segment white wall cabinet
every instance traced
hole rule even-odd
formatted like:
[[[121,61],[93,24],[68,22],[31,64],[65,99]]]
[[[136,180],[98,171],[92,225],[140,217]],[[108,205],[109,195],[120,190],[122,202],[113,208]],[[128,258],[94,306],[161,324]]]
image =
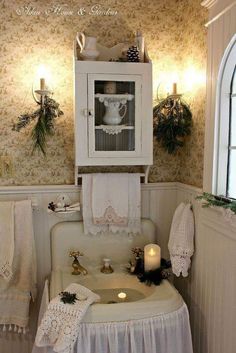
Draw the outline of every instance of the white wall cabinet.
[[[75,166],[139,165],[152,165],[153,159],[152,104],[152,63],[101,62],[83,61],[75,60]]]

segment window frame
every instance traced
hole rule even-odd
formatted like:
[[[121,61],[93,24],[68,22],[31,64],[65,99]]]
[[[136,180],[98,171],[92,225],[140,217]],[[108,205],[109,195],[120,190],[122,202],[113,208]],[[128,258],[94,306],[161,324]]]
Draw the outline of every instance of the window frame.
[[[230,137],[231,105],[231,95],[232,85],[236,68],[236,36],[234,36],[225,52],[220,68],[218,78],[216,106],[216,142],[214,150],[215,169],[214,182],[214,193],[218,195],[223,195],[227,197],[228,187],[229,155]]]

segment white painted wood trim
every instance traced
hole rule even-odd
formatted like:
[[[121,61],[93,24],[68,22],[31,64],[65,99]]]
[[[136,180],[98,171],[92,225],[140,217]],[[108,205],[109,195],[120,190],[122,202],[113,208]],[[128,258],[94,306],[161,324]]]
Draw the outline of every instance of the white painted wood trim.
[[[207,104],[206,111],[205,134],[204,168],[203,185],[204,191],[213,193],[217,193],[217,182],[216,178],[217,172],[217,160],[219,121],[219,102],[217,102],[219,95],[219,91],[222,79],[219,72],[220,67],[222,70],[222,59],[226,59],[228,54],[225,51],[236,32],[236,23],[234,19],[236,12],[236,7],[231,7],[231,10],[224,14],[220,21],[214,22],[216,23],[208,28],[208,67],[207,74],[208,78],[207,83]]]
[[[209,9],[216,4],[218,0],[205,0],[201,2],[201,6],[206,7],[208,9]]]
[[[205,27],[208,27],[223,16],[226,13],[230,10],[236,5],[236,1],[233,2],[233,3],[228,6],[220,12],[209,21],[205,24]]]
[[[31,193],[38,194],[58,193],[63,192],[70,193],[77,192],[81,190],[81,186],[69,185],[42,185],[38,186],[0,186],[0,195],[7,194],[33,194]],[[161,182],[159,183],[155,183],[141,184],[141,188],[145,190],[176,190],[179,184],[180,185],[184,185],[184,184],[173,182]],[[192,188],[191,186],[186,185],[187,189],[188,187]]]
[[[213,178],[214,186],[215,193],[220,194],[226,195],[227,170],[228,160],[228,149],[230,113],[230,96],[231,84],[234,71],[235,67],[236,57],[236,35],[234,35],[227,48],[225,52],[220,66],[218,78],[217,82],[216,103],[216,123],[215,149],[214,162],[216,166],[215,168],[216,172]]]
[[[41,194],[55,193],[62,192],[67,192],[69,193],[78,191],[78,187],[77,187],[73,185],[42,185],[38,186],[0,186],[0,194],[30,194],[34,193]]]
[[[203,192],[202,188],[200,188],[190,185],[185,184],[178,182],[176,184],[176,188],[179,190],[190,192],[196,193],[197,194],[201,194]]]

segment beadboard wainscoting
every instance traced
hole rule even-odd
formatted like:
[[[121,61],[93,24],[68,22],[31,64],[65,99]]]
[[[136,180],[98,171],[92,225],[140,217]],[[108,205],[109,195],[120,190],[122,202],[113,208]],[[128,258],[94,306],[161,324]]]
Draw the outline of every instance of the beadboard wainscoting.
[[[194,200],[197,193],[188,186],[179,184],[177,191],[177,203],[187,200],[192,200],[193,204],[196,230],[195,235],[195,249],[190,276],[185,279],[181,278],[175,280],[175,285],[184,298],[189,308],[194,350],[194,353],[231,353],[235,352],[236,342],[236,337],[234,328],[236,327],[236,306],[235,302],[236,282],[236,216],[228,217],[218,208],[202,208],[200,203]]]
[[[78,213],[72,217],[68,216],[64,219],[47,212],[47,207],[50,202],[56,200],[58,196],[63,194],[69,197],[72,202],[78,201],[80,196],[80,187],[70,186],[31,186],[27,187],[0,187],[0,201],[13,200],[31,199],[35,206],[33,212],[37,258],[38,298],[32,309],[31,322],[31,333],[21,337],[15,334],[7,333],[0,333],[0,353],[30,353],[33,341],[33,337],[37,323],[37,313],[39,309],[40,300],[45,279],[50,274],[51,268],[50,245],[50,229],[57,223],[66,220],[81,220],[81,214]],[[171,221],[176,205],[177,183],[153,183],[142,185],[142,217],[151,219],[156,224],[156,233],[157,241],[162,249],[162,256],[168,257],[167,242]]]
[[[175,284],[189,306],[193,337],[194,353],[233,353],[236,345],[236,338],[233,334],[233,329],[236,325],[236,307],[234,301],[236,286],[236,262],[235,258],[236,248],[236,227],[232,222],[225,219],[220,211],[213,209],[202,209],[200,203],[196,202],[195,197],[202,191],[197,188],[179,183],[158,183],[142,185],[142,216],[152,219],[156,226],[157,241],[161,247],[163,257],[168,257],[167,245],[172,217],[175,209],[181,201],[191,201],[193,205],[196,224],[195,252],[190,276],[185,279],[181,278],[175,280]],[[31,318],[32,334],[22,338],[9,333],[0,335],[0,353],[30,353],[33,339],[33,334],[37,321],[37,313],[44,280],[50,273],[51,266],[50,251],[50,230],[54,224],[64,220],[47,213],[47,206],[50,201],[54,201],[60,193],[68,195],[72,201],[78,201],[80,193],[80,188],[72,186],[48,186],[46,187],[30,187],[18,188],[6,187],[0,189],[0,200],[16,200],[30,198],[39,203],[34,212],[35,235],[38,263],[38,279],[39,291],[38,300],[34,306]],[[81,219],[81,215],[79,214],[67,220]]]

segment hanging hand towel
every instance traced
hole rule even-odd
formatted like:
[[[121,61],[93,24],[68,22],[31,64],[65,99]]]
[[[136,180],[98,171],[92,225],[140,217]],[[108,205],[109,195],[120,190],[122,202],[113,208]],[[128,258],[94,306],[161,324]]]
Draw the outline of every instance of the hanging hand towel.
[[[100,232],[105,232],[110,231],[114,233],[119,232],[133,233],[134,234],[140,233],[141,225],[141,214],[140,205],[141,201],[140,190],[140,174],[105,174],[89,174],[83,175],[82,188],[83,202],[83,212],[84,228],[85,234],[96,234]]]
[[[36,346],[42,347],[45,346],[52,346],[55,352],[66,353],[73,353],[74,345],[77,339],[80,328],[80,323],[88,308],[93,302],[99,301],[100,297],[88,289],[76,283],[72,283],[64,291],[75,294],[77,299],[74,304],[62,303],[60,294],[49,303],[48,308],[43,317],[40,325],[37,331],[35,342]]]
[[[109,174],[106,173],[102,174],[97,174],[93,175],[92,194],[92,205],[93,223],[99,225],[109,225],[113,224],[118,226],[122,226],[127,225],[128,221],[129,213],[128,200],[129,202],[129,175],[125,173],[121,174]]]
[[[104,233],[108,231],[108,225],[98,225],[93,223],[92,204],[92,192],[93,178],[93,174],[84,174],[82,177],[82,205],[83,215],[84,233],[86,234],[90,234],[95,235],[99,233]]]
[[[128,216],[127,225],[123,226],[114,223],[109,226],[109,230],[114,233],[119,232],[124,232],[124,231],[129,234],[139,234],[141,231],[141,195],[140,178],[140,174],[136,173],[132,173],[128,174],[128,194],[125,199],[128,199]]]
[[[0,275],[8,282],[12,277],[12,267],[14,252],[14,202],[0,202],[0,240],[1,244],[0,249]]]
[[[174,215],[172,222],[168,246],[169,251],[171,260],[173,273],[178,277],[182,273],[183,277],[187,277],[189,268],[191,263],[190,259],[193,254],[194,250],[194,220],[193,213],[191,208],[191,204],[187,204],[181,203],[177,208]]]
[[[29,306],[31,297],[36,297],[36,262],[34,240],[31,200],[26,200],[24,201],[19,201],[14,203],[15,208],[14,213],[15,223],[14,230],[14,236],[15,240],[13,266],[13,275],[10,281],[8,282],[0,278],[0,324],[3,330],[17,330],[19,333],[24,332],[28,325],[29,315]]]

